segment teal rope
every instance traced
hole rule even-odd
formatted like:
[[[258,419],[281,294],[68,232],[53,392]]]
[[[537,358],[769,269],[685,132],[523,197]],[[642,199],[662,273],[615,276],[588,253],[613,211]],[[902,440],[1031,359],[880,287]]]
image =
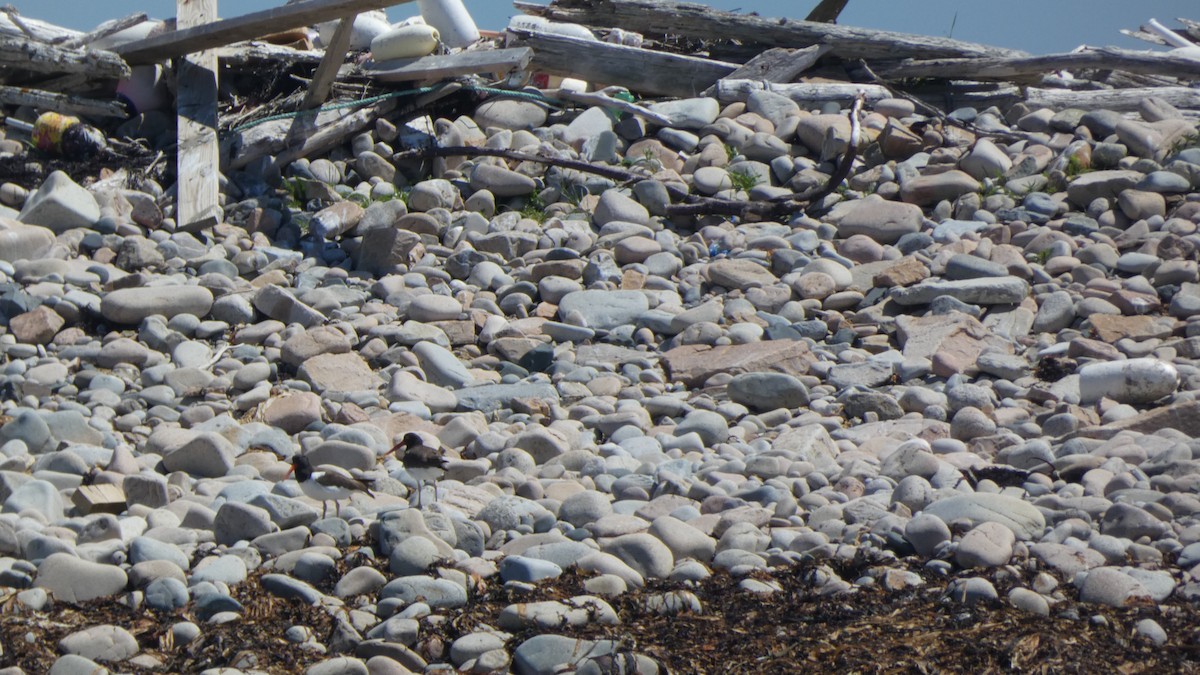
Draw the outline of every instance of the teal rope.
[[[268,122],[296,118],[306,115],[315,115],[322,112],[346,108],[369,105],[389,99],[426,94],[438,90],[434,85],[402,91],[389,93],[363,99],[328,104],[314,109],[277,114],[251,121],[232,129],[234,134]],[[502,96],[514,98],[521,98],[544,104],[553,108],[559,108],[551,100],[541,95],[528,92],[509,90],[483,86],[468,85],[463,87],[464,90],[478,92],[494,96]]]

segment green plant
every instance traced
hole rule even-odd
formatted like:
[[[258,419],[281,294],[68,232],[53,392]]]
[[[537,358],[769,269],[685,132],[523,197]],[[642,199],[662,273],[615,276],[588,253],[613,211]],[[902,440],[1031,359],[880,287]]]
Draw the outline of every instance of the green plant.
[[[1082,159],[1077,155],[1073,155],[1068,158],[1067,166],[1064,171],[1066,177],[1071,178],[1087,172],[1090,170],[1084,163]]]
[[[1200,131],[1196,131],[1183,136],[1173,143],[1167,154],[1168,158],[1184,150],[1197,147],[1200,147]]]
[[[727,143],[726,142],[723,146],[727,156],[728,161],[732,161],[738,154],[737,149]]]
[[[283,180],[283,185],[285,206],[292,209],[302,209],[305,201],[305,196],[306,190],[303,178],[298,177],[291,177]]]
[[[540,194],[534,192],[528,199],[519,212],[522,218],[527,218],[540,223],[544,221],[546,216],[545,211],[546,205]]]
[[[740,191],[748,191],[761,182],[760,176],[752,172],[744,170],[735,170],[727,171],[728,175],[734,188]]]
[[[1036,262],[1040,265],[1045,265],[1049,259],[1051,255],[1051,249],[1047,248],[1041,250],[1036,253],[1035,258]]]

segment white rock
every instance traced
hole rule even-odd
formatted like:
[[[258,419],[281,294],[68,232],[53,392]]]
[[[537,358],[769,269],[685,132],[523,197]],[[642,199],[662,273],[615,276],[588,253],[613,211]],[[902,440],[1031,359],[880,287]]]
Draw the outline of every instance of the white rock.
[[[1130,360],[1095,363],[1089,364],[1080,369],[1079,380],[1080,399],[1082,403],[1091,403],[1106,397],[1122,403],[1149,403],[1170,395],[1176,390],[1180,382],[1179,373],[1173,365],[1153,358],[1138,358]]]

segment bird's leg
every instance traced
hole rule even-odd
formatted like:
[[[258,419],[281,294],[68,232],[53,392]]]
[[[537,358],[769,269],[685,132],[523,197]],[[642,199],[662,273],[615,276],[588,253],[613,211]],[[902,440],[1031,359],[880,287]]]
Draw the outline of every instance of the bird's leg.
[[[340,500],[335,500],[335,507],[336,515],[339,519],[340,517]]]
[[[322,500],[322,520],[326,519],[327,513],[327,502],[326,500]]]

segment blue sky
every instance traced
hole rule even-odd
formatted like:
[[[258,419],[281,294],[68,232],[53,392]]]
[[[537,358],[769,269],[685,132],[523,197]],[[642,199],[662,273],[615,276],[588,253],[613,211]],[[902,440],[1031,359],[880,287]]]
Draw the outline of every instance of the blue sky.
[[[1174,27],[1177,16],[1200,20],[1200,5],[1194,0],[1014,0],[955,2],[951,0],[850,0],[840,19],[841,24],[956,38],[1039,53],[1067,51],[1081,44],[1108,45],[1139,49],[1150,45],[1119,35],[1120,28],[1134,28],[1152,17]],[[76,0],[9,0],[22,15],[85,31],[103,21],[143,11],[159,19],[175,15],[175,0],[104,0],[100,2],[80,2]],[[709,0],[705,3],[717,9],[756,12],[765,17],[802,18],[817,0]],[[466,6],[482,29],[501,29],[510,17],[517,13],[508,0],[465,0]],[[285,0],[220,0],[219,11],[224,17],[234,16],[284,4]],[[415,2],[391,8],[388,15],[395,21],[417,13]]]

